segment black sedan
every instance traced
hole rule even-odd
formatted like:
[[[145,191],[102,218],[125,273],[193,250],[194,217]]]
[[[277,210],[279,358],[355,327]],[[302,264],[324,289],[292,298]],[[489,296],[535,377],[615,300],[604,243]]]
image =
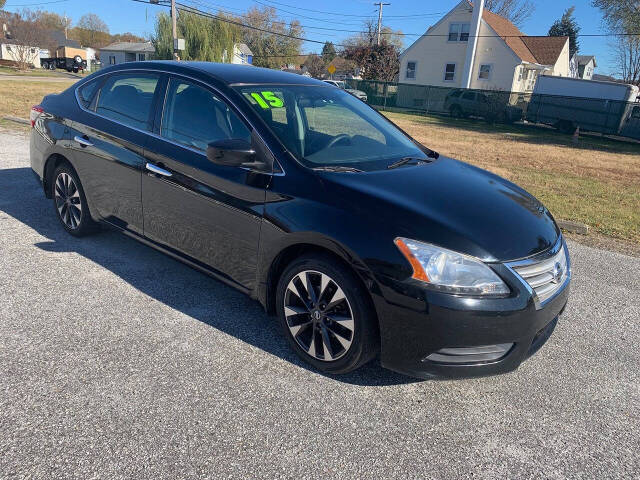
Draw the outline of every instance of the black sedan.
[[[90,233],[102,222],[250,295],[278,317],[290,346],[304,359],[325,373],[348,373],[379,355],[382,366],[419,377],[456,377],[495,374],[513,370],[548,339],[567,301],[571,273],[566,245],[551,214],[532,195],[496,175],[443,156],[418,143],[370,107],[342,90],[303,76],[252,67],[193,62],[139,62],[110,67],[87,77],[59,95],[50,95],[32,109],[31,163],[63,228],[75,237]]]

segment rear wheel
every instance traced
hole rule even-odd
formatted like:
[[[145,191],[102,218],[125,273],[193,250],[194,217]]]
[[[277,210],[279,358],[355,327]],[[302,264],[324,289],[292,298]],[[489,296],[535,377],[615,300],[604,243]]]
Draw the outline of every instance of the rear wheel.
[[[67,164],[61,164],[55,170],[53,176],[53,201],[56,213],[59,220],[67,232],[75,236],[82,236],[94,231],[95,223],[91,217],[84,192],[81,184],[74,170]]]
[[[328,255],[306,255],[292,262],[285,270],[278,283],[276,305],[279,319],[285,335],[295,352],[304,360],[320,370],[336,374],[349,372],[365,364],[376,355],[378,348],[377,322],[366,291],[351,271]]]

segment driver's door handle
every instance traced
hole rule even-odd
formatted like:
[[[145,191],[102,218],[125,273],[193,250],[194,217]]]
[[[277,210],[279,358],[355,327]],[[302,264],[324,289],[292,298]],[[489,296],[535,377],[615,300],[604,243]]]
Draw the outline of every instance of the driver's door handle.
[[[74,141],[78,143],[83,147],[88,147],[93,146],[93,142],[92,144],[89,140],[79,136],[75,136],[74,139]]]
[[[172,173],[167,170],[166,170],[151,163],[146,162],[146,169],[156,174],[167,177],[171,177]]]

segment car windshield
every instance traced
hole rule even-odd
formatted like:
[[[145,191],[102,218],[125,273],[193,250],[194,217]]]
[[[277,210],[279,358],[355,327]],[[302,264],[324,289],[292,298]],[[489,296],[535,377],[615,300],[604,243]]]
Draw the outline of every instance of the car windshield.
[[[287,149],[300,161],[308,167],[349,167],[364,170],[382,169],[402,158],[427,159],[427,154],[404,134],[370,107],[345,91],[328,86],[267,85],[263,86],[243,86],[237,87],[250,105],[262,118]]]

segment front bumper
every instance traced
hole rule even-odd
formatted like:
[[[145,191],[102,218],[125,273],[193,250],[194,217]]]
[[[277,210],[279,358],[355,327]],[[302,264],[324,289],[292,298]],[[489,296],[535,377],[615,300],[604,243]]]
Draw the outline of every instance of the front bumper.
[[[422,378],[457,378],[493,375],[513,371],[547,341],[567,303],[570,287],[570,271],[561,288],[542,306],[536,304],[530,288],[514,271],[504,265],[495,265],[494,269],[511,288],[511,295],[505,298],[485,299],[456,296],[428,290],[415,283],[400,282],[388,279],[381,284],[382,295],[374,299],[380,324],[381,338],[381,362],[384,367],[405,374]]]

